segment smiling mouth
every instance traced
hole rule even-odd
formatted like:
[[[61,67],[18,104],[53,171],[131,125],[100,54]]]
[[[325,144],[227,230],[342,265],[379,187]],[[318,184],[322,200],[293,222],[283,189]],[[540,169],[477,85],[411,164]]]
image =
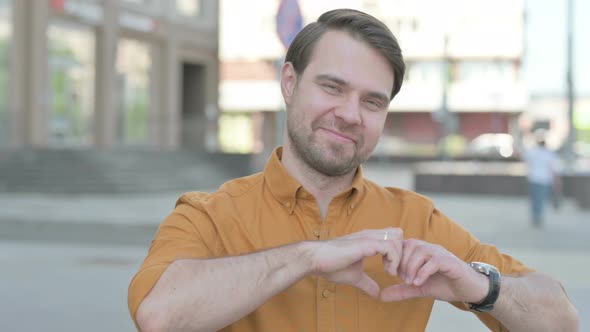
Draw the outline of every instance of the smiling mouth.
[[[344,134],[331,130],[324,128],[319,128],[321,129],[328,134],[328,135],[337,140],[344,143],[349,143],[356,144],[356,141],[352,138]]]

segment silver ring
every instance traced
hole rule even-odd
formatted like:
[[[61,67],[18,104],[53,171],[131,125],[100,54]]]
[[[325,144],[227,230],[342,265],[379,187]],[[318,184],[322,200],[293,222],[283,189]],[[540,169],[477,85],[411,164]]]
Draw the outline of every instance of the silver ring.
[[[387,240],[388,238],[388,231],[383,232],[386,233],[384,235],[384,239],[382,240]]]

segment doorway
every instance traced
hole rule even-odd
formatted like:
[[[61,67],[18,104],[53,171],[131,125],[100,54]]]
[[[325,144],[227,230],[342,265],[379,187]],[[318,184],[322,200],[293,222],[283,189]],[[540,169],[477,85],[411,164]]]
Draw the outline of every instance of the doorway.
[[[182,117],[181,128],[181,142],[183,148],[191,150],[205,150],[207,127],[207,119],[205,110],[206,106],[206,79],[205,66],[191,63],[183,63],[181,66],[181,93],[180,104]]]

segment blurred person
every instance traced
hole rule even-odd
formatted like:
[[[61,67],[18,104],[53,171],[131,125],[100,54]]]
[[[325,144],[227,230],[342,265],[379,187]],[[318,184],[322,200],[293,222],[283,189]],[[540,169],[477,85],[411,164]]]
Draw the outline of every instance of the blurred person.
[[[281,72],[281,89],[287,112],[284,145],[274,150],[263,172],[226,182],[215,193],[193,192],[180,196],[173,212],[161,224],[145,260],[129,286],[128,297],[129,309],[137,327],[144,331],[424,331],[435,300],[448,301],[460,309],[472,311],[493,331],[575,331],[578,327],[578,316],[559,282],[480,241],[438,210],[428,198],[406,190],[382,187],[364,178],[361,165],[373,152],[383,129],[390,102],[401,88],[405,67],[398,43],[387,27],[375,18],[359,11],[342,9],[326,12],[299,33],[289,48]]]
[[[524,149],[523,158],[527,166],[528,192],[532,225],[536,228],[542,228],[545,206],[552,196],[560,194],[561,182],[558,170],[559,159],[556,153],[550,150],[546,146],[546,131],[540,129],[534,132],[535,144],[532,148]]]

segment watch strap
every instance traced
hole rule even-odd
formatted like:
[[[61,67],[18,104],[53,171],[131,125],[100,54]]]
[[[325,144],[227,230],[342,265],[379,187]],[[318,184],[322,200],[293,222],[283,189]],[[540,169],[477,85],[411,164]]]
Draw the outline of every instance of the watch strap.
[[[473,311],[480,312],[488,312],[492,310],[496,301],[499,297],[501,282],[501,276],[499,272],[495,267],[484,263],[474,262],[469,264],[477,271],[487,276],[489,280],[489,290],[487,295],[482,302],[477,304],[469,303],[469,309]],[[478,268],[479,266],[483,266],[483,269]]]

